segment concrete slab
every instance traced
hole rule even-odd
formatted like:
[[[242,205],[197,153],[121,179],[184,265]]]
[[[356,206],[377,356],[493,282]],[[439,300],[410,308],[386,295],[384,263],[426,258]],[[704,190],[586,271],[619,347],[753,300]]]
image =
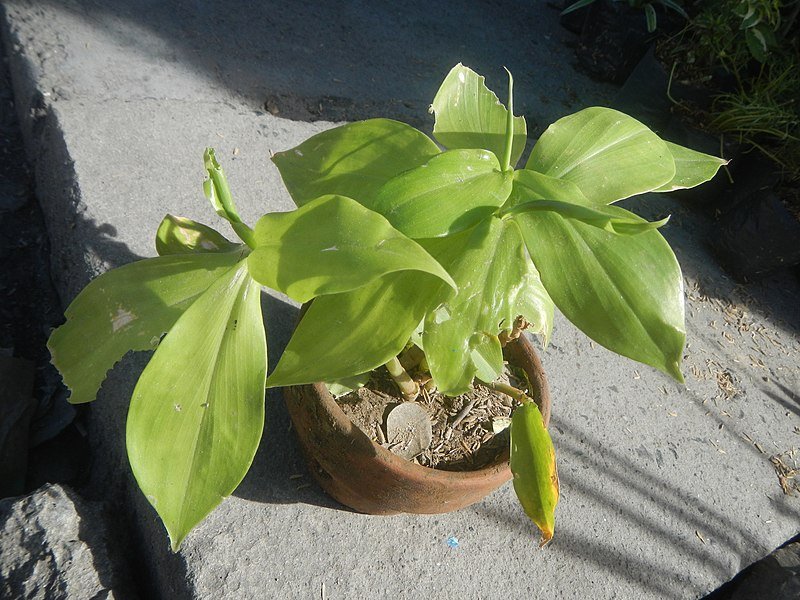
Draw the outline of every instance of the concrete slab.
[[[240,488],[189,537],[179,555],[170,555],[165,532],[127,474],[123,435],[126,406],[143,357],[127,358],[111,375],[93,408],[93,440],[100,460],[94,474],[95,491],[121,503],[135,527],[139,555],[152,575],[151,593],[166,598],[317,597],[413,597],[698,598],[798,533],[800,500],[783,494],[769,457],[799,447],[798,282],[781,274],[759,285],[738,287],[723,276],[704,246],[714,227],[667,196],[637,201],[641,213],[675,215],[666,232],[684,265],[688,300],[687,387],[593,345],[561,318],[544,360],[554,392],[553,434],[563,486],[555,539],[545,550],[537,550],[534,533],[508,485],[478,505],[451,515],[374,517],[351,513],[330,500],[311,482],[288,428],[288,418],[277,394],[268,394],[266,433],[252,469]],[[215,224],[200,191],[202,148],[217,147],[244,217],[251,221],[264,211],[291,207],[268,156],[332,124],[323,120],[389,115],[431,127],[424,113],[442,76],[459,59],[486,74],[499,89],[503,64],[515,74],[517,103],[528,116],[534,135],[558,116],[594,103],[607,103],[615,90],[592,83],[573,71],[555,11],[540,3],[406,3],[402,11],[390,3],[376,3],[161,2],[5,0],[4,30],[18,102],[53,245],[54,274],[66,304],[96,272],[154,253],[151,236],[165,211]],[[281,298],[266,298],[273,361],[288,335],[295,309]],[[446,546],[450,535],[460,538],[459,549]]]

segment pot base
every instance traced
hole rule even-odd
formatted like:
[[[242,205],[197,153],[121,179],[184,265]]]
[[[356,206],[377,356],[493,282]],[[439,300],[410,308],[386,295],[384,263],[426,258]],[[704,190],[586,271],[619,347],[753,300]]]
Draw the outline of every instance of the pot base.
[[[433,514],[450,512],[477,502],[511,478],[508,449],[502,453],[495,462],[479,470],[458,472],[427,468],[403,459],[374,442],[349,420],[322,383],[287,388],[284,394],[285,402],[313,476],[327,493],[343,504],[363,513],[381,515],[404,513]],[[546,425],[549,419],[550,399],[545,374],[530,342],[523,337],[506,345],[506,359],[525,370],[533,386],[537,387],[540,406]]]

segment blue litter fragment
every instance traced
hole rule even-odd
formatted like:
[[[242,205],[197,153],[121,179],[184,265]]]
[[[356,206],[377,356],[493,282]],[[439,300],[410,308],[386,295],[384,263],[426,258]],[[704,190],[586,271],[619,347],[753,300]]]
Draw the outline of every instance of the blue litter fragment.
[[[459,542],[458,538],[454,536],[450,536],[447,540],[446,542],[449,547],[453,549],[455,549],[459,547]]]

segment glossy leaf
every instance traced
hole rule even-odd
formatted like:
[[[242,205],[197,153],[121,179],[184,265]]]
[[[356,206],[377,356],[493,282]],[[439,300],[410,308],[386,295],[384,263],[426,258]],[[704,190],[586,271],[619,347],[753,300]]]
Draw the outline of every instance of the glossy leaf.
[[[421,132],[408,125],[388,119],[373,119],[365,121],[352,123],[331,129],[315,135],[293,149],[275,154],[272,160],[278,168],[285,184],[295,203],[300,206],[322,195],[337,194],[352,198],[369,208],[373,205],[378,189],[398,174],[421,165],[440,152],[435,143]]]
[[[685,338],[683,284],[680,268],[668,244],[657,231],[649,231],[633,236],[620,236],[555,213],[544,212],[535,214],[526,213],[515,215],[514,219],[519,225],[530,254],[540,273],[545,287],[558,308],[580,329],[597,342],[615,352],[660,369],[682,382],[680,363]],[[623,218],[631,218],[632,214],[617,207],[607,207]]]
[[[384,215],[398,230],[415,239],[443,236],[465,230],[489,215],[505,202],[512,189],[512,175],[501,173],[498,160],[490,151],[474,150],[452,150],[439,154],[423,165],[393,178],[379,190],[374,209]]]
[[[664,141],[640,122],[616,110],[593,106],[558,120],[544,132],[536,144],[525,167],[555,178],[567,179],[578,187],[591,204],[609,204],[634,195],[657,189],[673,179],[675,172],[674,160]]]
[[[434,136],[440,143],[449,149],[482,149],[490,151],[497,156],[503,156],[505,145],[508,111],[493,92],[486,87],[485,78],[459,63],[449,73],[443,82],[433,101],[431,108],[435,115]],[[524,150],[526,139],[526,126],[524,117],[517,115],[514,119],[514,131],[511,160],[511,166],[515,165]]]
[[[612,233],[627,235],[633,235],[660,228],[669,221],[669,216],[653,223],[632,214],[632,216],[622,216],[605,206],[590,207],[552,200],[533,200],[516,205],[508,214],[513,215],[523,213],[554,212],[564,217],[590,225]]]
[[[533,171],[521,170],[515,173],[514,187],[510,202],[511,208],[505,211],[508,216],[521,213],[552,212],[618,234],[632,235],[659,228],[668,222],[669,217],[655,222],[649,222],[631,213],[620,215],[615,207],[609,207],[601,205],[589,205],[582,193],[570,182],[549,177]]]
[[[514,179],[512,193],[506,206],[510,208],[518,204],[532,200],[557,200],[585,206],[592,205],[580,189],[573,183],[567,180],[548,176],[533,170],[522,169],[514,172]]]
[[[107,373],[129,350],[153,350],[159,343],[161,335],[168,331],[193,301],[241,258],[240,253],[174,255],[139,261],[107,272],[94,279],[73,301],[65,312],[67,322],[52,333],[48,342],[53,363],[61,373],[65,384],[71,389],[70,402],[75,404],[89,402],[94,399]]]
[[[365,286],[346,293],[322,296],[315,299],[298,325],[279,362],[267,381],[268,387],[304,384],[319,381],[334,381],[374,369],[400,353],[427,311],[438,302],[443,290],[449,289],[440,279],[416,271],[405,271],[389,274]]]
[[[542,546],[553,537],[555,521],[555,510],[559,497],[559,484],[553,443],[544,425],[541,413],[535,403],[529,402],[516,409],[512,417],[511,434],[510,466],[513,476],[513,484],[515,492],[527,515],[542,532]]]
[[[384,217],[349,198],[329,195],[321,197],[291,212],[266,214],[258,222],[255,229],[256,248],[248,258],[250,273],[259,283],[284,293],[301,303],[320,295],[344,292],[360,287],[388,273],[404,270],[416,270],[433,274],[455,287],[451,277],[420,245],[394,229]]]
[[[210,227],[187,218],[170,215],[166,215],[159,226],[156,235],[156,250],[160,256],[173,254],[229,252],[242,247],[241,244],[237,244],[228,240],[218,232]]]
[[[729,161],[713,156],[698,152],[670,142],[665,142],[673,157],[675,163],[676,173],[671,181],[652,191],[661,192],[668,192],[683,189],[691,188],[711,180],[722,166],[727,165]]]
[[[242,223],[234,203],[224,171],[216,159],[214,148],[206,148],[204,155],[204,164],[208,177],[203,184],[204,192],[207,198],[219,216],[227,220],[232,223]]]
[[[266,370],[266,341],[260,307],[260,286],[250,278],[245,265],[241,264],[216,281],[180,318],[165,338],[142,374],[134,391],[127,422],[127,449],[133,472],[142,491],[161,517],[169,533],[173,550],[177,550],[188,532],[237,487],[249,468],[261,438],[264,420],[264,389]]]
[[[527,255],[518,229],[509,221],[491,218],[454,239],[437,240],[425,246],[451,273],[460,289],[427,315],[424,327],[423,341],[429,367],[438,388],[447,395],[457,395],[469,391],[473,377],[482,369],[481,379],[486,378],[485,363],[495,372],[503,368],[497,364],[497,354],[491,352],[494,341],[487,347],[487,336],[496,337],[503,329],[510,329],[517,316],[522,315],[533,324],[533,331],[548,334],[552,325],[552,304],[543,289]]]

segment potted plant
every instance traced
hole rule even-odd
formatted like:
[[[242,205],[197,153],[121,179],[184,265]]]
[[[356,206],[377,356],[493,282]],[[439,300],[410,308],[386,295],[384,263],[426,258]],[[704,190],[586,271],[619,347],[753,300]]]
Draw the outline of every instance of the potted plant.
[[[75,403],[92,401],[108,370],[129,350],[156,350],[134,389],[127,421],[127,450],[139,487],[164,521],[174,548],[242,480],[256,452],[264,423],[264,388],[340,382],[385,366],[409,399],[419,387],[397,356],[416,346],[424,352],[424,368],[434,386],[447,397],[470,390],[476,378],[519,402],[511,418],[509,451],[515,489],[527,514],[541,529],[545,543],[552,536],[558,489],[553,447],[536,399],[546,391],[543,378],[530,368],[531,385],[497,382],[504,368],[503,345],[525,329],[549,338],[555,305],[591,338],[613,351],[658,368],[678,380],[684,341],[682,276],[673,252],[657,230],[667,219],[652,224],[612,203],[632,195],[691,187],[711,178],[724,161],[665,142],[639,122],[615,110],[591,107],[553,123],[537,142],[523,168],[514,170],[526,144],[525,118],[513,115],[511,75],[506,109],[475,72],[459,64],[447,75],[432,104],[435,141],[408,125],[382,118],[352,123],[323,132],[273,158],[298,209],[264,215],[252,229],[239,218],[225,176],[211,149],[205,152],[205,193],[218,214],[228,221],[242,242],[232,242],[213,229],[187,219],[167,215],[157,231],[156,248],[160,256],[123,266],[94,279],[66,309],[67,323],[53,332],[48,345]],[[309,305],[269,378],[259,292],[263,284]]]

